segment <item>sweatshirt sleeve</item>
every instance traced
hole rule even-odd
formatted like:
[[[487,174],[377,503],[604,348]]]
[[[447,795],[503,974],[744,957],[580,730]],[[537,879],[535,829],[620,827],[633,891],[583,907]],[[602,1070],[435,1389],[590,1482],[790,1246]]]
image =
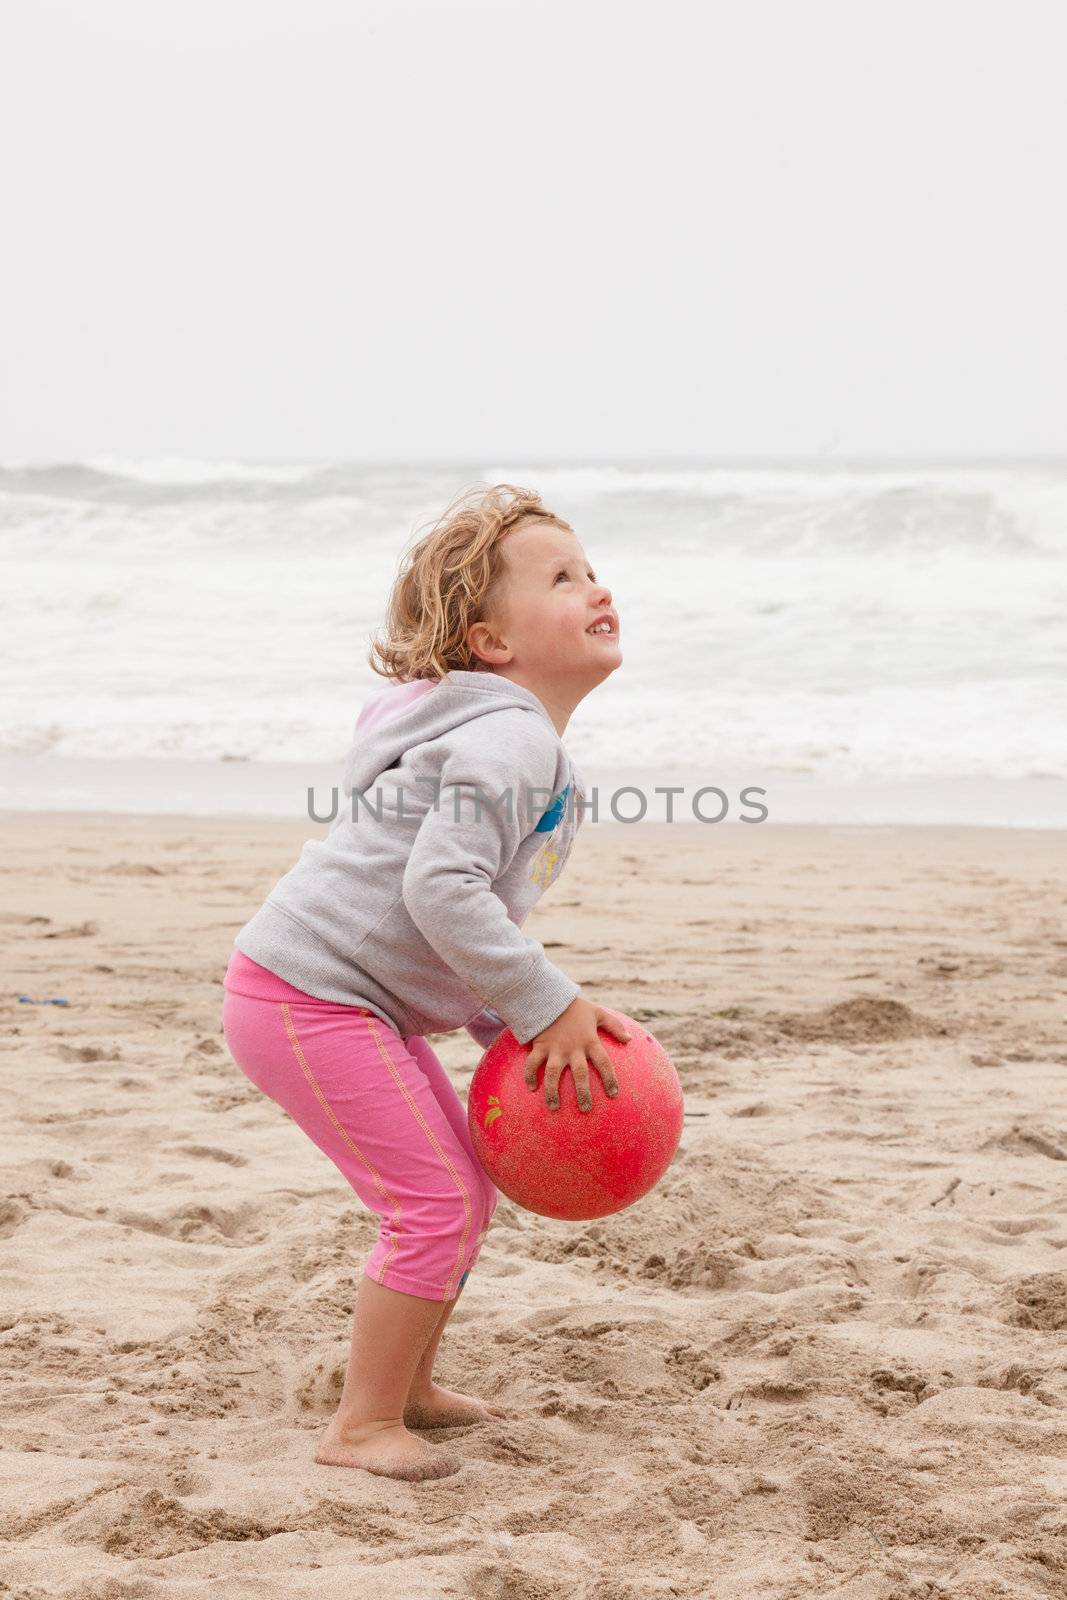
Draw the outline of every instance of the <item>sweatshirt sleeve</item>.
[[[552,1023],[580,993],[580,986],[549,961],[541,944],[521,931],[491,886],[508,868],[524,838],[536,830],[527,791],[540,791],[542,812],[555,782],[556,746],[526,717],[512,719],[503,714],[480,717],[474,735],[469,729],[451,747],[440,768],[440,793],[419,824],[403,877],[402,897],[412,920],[435,951],[505,1023],[523,1044]]]
[[[486,1008],[465,1024],[466,1030],[484,1052],[489,1049],[506,1026],[503,1020],[490,1008]]]

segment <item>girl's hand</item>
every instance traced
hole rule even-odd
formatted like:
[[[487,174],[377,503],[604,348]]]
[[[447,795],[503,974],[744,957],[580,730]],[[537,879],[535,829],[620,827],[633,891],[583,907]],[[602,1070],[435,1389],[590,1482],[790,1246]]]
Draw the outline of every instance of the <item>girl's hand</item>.
[[[580,1110],[589,1111],[592,1107],[589,1071],[589,1063],[600,1073],[606,1093],[610,1096],[618,1094],[618,1085],[612,1061],[598,1038],[597,1029],[601,1025],[624,1043],[631,1037],[624,1024],[604,1008],[578,996],[554,1022],[531,1040],[524,1070],[524,1080],[529,1089],[536,1090],[539,1066],[546,1064],[544,1080],[546,1101],[550,1109],[559,1109],[559,1083],[563,1072],[569,1064],[572,1071]]]

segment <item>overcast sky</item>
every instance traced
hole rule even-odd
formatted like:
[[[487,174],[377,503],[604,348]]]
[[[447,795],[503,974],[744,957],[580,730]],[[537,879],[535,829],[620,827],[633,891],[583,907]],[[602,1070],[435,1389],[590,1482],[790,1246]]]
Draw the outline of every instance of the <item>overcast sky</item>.
[[[1037,0],[644,0],[247,0],[7,0],[0,35],[0,140],[5,240],[1,252],[0,462],[100,455],[282,458],[776,456],[1063,454],[1067,413],[1067,227],[1065,203],[1067,12]]]

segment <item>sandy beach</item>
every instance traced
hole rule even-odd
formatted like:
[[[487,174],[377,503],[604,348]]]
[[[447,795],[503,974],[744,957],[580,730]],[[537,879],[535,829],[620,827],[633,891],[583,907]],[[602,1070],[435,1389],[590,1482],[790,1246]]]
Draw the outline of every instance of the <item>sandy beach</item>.
[[[296,856],[312,825],[264,819],[4,814],[4,1180],[0,1214],[0,1593],[8,1600],[82,1600],[312,1597],[642,1600],[648,1597],[1036,1600],[1067,1593],[1067,833],[1020,828],[587,826],[566,871],[525,924],[589,997],[644,1021],[672,1053],[686,1092],[686,1133],[665,1179],[636,1207],[589,1224],[550,1222],[500,1200],[493,1229],[440,1347],[438,1379],[508,1407],[508,1420],[423,1435],[463,1455],[458,1474],[416,1485],[313,1463],[314,1441],[336,1405],[357,1279],[378,1227],[326,1157],[235,1068],[221,1036],[222,977],[236,931]],[[463,1094],[480,1052],[461,1032],[431,1039]]]

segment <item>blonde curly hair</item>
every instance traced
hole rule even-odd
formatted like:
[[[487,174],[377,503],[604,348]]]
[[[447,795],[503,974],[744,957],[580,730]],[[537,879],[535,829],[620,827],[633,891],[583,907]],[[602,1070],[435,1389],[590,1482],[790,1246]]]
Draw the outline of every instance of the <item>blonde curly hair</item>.
[[[402,682],[441,678],[450,670],[493,670],[473,654],[465,635],[474,622],[487,621],[506,569],[502,545],[505,536],[521,523],[538,518],[573,532],[571,525],[545,507],[536,492],[501,482],[495,485],[475,484],[460,492],[433,526],[404,554],[390,594],[383,630],[373,636],[367,662],[377,675]]]

